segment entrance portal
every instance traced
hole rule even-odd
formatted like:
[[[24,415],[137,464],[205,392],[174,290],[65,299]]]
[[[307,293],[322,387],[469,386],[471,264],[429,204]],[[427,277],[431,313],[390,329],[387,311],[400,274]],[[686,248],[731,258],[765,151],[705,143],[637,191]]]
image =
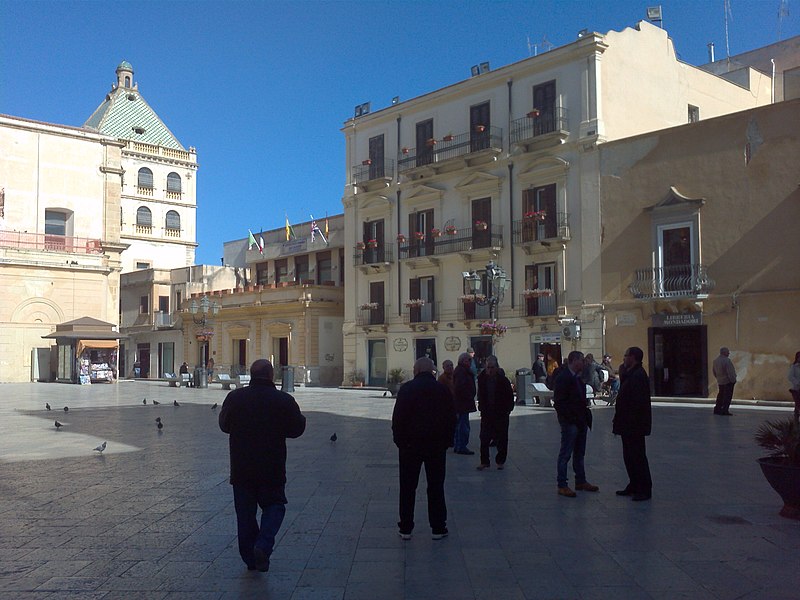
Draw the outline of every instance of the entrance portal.
[[[668,327],[664,328],[652,327],[648,329],[648,335],[650,374],[654,396],[675,396],[708,397],[707,332],[707,325],[687,327]]]

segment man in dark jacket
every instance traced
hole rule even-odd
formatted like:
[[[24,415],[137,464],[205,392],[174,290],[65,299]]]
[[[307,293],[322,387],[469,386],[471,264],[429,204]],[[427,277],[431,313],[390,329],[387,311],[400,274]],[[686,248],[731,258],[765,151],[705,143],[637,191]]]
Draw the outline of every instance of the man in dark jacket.
[[[535,361],[533,362],[532,367],[533,381],[537,383],[545,383],[547,379],[547,371],[545,363],[545,357],[543,353],[539,353]]]
[[[276,389],[273,379],[274,371],[270,361],[260,359],[253,363],[250,370],[251,380],[249,386],[234,390],[227,395],[219,415],[219,426],[222,431],[229,434],[230,464],[230,482],[233,486],[234,502],[237,518],[239,553],[249,570],[267,571],[276,535],[280,528],[285,514],[286,454],[286,438],[297,438],[304,432],[306,421],[293,397]],[[262,511],[260,527],[256,517],[259,505]]]
[[[481,413],[480,446],[480,463],[477,470],[484,470],[490,468],[490,444],[493,440],[496,444],[497,450],[495,461],[498,470],[502,470],[507,459],[509,415],[514,409],[514,396],[510,381],[499,367],[497,356],[491,355],[486,358],[485,369],[478,375],[478,407]]]
[[[438,540],[449,534],[446,526],[447,514],[444,490],[446,470],[446,454],[454,439],[455,415],[452,395],[446,386],[437,382],[433,374],[434,364],[430,358],[424,357],[415,361],[413,369],[414,378],[399,389],[392,417],[393,440],[399,450],[399,474],[400,482],[399,505],[399,536],[405,540],[410,539],[414,526],[414,506],[420,470],[424,463],[427,482],[428,514],[433,539]]]
[[[575,490],[594,492],[600,491],[598,487],[587,482],[584,467],[584,460],[588,430],[591,424],[591,412],[587,406],[586,387],[582,378],[584,363],[583,352],[573,351],[568,355],[567,366],[559,374],[555,380],[553,402],[561,429],[561,446],[557,463],[557,476],[558,494],[567,497],[575,497],[577,493],[568,487],[567,467],[571,457],[575,478]]]
[[[472,358],[469,353],[464,352],[458,356],[458,363],[454,372],[454,397],[457,419],[454,440],[454,453],[465,455],[474,455],[474,451],[470,450],[468,446],[470,433],[469,414],[477,411],[475,400],[476,388],[475,379],[471,369]]]
[[[620,496],[631,496],[633,501],[642,501],[651,499],[652,483],[646,451],[645,437],[651,434],[651,402],[649,377],[642,365],[643,351],[637,347],[630,347],[624,355],[625,370],[616,403],[616,409],[613,421],[613,433],[622,437],[624,463],[629,477],[629,484],[623,489],[615,493]]]

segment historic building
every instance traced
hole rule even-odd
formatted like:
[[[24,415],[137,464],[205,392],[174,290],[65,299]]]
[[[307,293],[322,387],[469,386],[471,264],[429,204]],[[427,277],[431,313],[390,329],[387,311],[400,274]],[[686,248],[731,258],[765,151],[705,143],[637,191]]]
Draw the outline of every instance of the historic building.
[[[656,396],[705,396],[716,393],[717,386],[710,367],[721,346],[728,346],[738,374],[735,397],[790,400],[786,372],[800,346],[800,239],[797,233],[800,216],[800,100],[793,100],[604,144],[600,150],[602,249],[600,257],[603,315],[607,348],[620,361],[626,346],[642,346]]]
[[[599,149],[605,142],[766,104],[771,101],[770,76],[750,68],[746,84],[735,83],[678,60],[666,31],[642,21],[633,29],[603,34],[585,33],[571,44],[493,71],[485,65],[475,66],[472,78],[374,112],[362,104],[344,126],[347,175],[344,196],[347,261],[344,343],[345,374],[364,374],[369,384],[384,384],[388,368],[410,368],[415,358],[428,353],[438,364],[473,346],[480,357],[494,352],[507,370],[528,366],[538,350],[546,353],[551,370],[571,348],[601,353],[604,341],[600,254],[604,233],[601,223]],[[464,279],[476,280],[475,290]]]

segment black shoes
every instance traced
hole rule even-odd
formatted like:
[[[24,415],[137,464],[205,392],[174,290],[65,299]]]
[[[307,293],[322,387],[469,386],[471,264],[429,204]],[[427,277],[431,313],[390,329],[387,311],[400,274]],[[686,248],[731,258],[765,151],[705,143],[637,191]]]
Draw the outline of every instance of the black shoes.
[[[438,531],[433,531],[432,534],[432,540],[439,540],[447,536],[449,532],[448,532],[447,528],[442,529],[444,530]]]
[[[629,496],[633,495],[633,492],[632,492],[627,488],[620,490],[618,490],[614,493],[618,496]]]
[[[254,565],[255,569],[261,572],[269,572],[270,563],[269,556],[261,549],[255,546],[254,551]]]
[[[474,451],[467,449],[463,449],[459,450],[454,450],[455,455],[456,454],[465,455],[474,455],[475,453]]]

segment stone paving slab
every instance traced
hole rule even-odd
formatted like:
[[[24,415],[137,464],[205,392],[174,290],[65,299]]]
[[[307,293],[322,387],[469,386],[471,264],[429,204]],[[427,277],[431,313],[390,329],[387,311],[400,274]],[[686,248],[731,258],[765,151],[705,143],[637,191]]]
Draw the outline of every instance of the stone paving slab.
[[[597,407],[586,459],[588,479],[601,487],[600,493],[562,499],[555,494],[555,460],[559,445],[559,430],[552,410],[518,406],[511,419],[509,457],[505,471],[476,472],[477,458],[449,454],[447,485],[449,538],[430,540],[422,479],[417,503],[417,526],[411,541],[397,537],[397,459],[389,425],[393,399],[373,390],[298,389],[296,396],[309,421],[305,436],[289,442],[288,510],[268,574],[247,573],[237,554],[232,496],[227,480],[227,437],[218,430],[214,402],[221,403],[227,393],[217,389],[178,389],[154,382],[121,382],[115,385],[0,384],[0,598],[205,599],[489,599],[700,598],[797,599],[800,586],[800,523],[779,518],[780,499],[765,482],[755,461],[760,454],[751,436],[762,419],[791,414],[786,410],[736,407],[734,418],[713,417],[709,405],[654,405],[654,435],[647,440],[655,495],[650,503],[633,503],[612,493],[626,482],[620,443],[609,431],[613,408]],[[91,449],[104,440],[109,448],[101,455]],[[478,421],[473,420],[472,444],[477,445]],[[51,425],[55,417],[66,424],[59,432]],[[154,417],[161,416],[165,428],[158,432]],[[54,407],[69,405],[68,417]]]

